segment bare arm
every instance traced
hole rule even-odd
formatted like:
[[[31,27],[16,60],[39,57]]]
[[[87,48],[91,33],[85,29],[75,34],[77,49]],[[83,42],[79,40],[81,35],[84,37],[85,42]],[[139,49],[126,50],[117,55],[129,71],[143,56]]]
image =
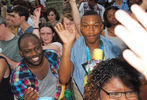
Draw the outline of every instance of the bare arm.
[[[33,34],[37,35],[40,39],[39,30],[39,22],[40,18],[41,8],[36,8],[34,11],[34,27]],[[36,28],[36,29],[35,30],[35,28]],[[38,28],[38,29],[37,30],[37,28]]]
[[[8,68],[8,64],[6,62],[3,58],[0,58],[0,84],[2,81],[3,77],[6,77],[4,76],[8,77],[9,75],[10,74],[6,72]]]
[[[71,6],[72,10],[72,14],[74,21],[75,24],[79,34],[81,35],[80,27],[81,19],[80,14],[78,8],[76,4],[76,0],[69,0],[69,2]]]
[[[65,29],[61,23],[58,23],[55,28],[55,29],[63,42],[63,52],[60,63],[59,72],[59,77],[60,81],[64,84],[68,83],[68,80],[69,82],[71,76],[74,69],[74,67],[71,61],[70,60],[70,54],[72,46],[75,40],[75,31],[73,27],[73,33],[70,33],[67,29],[65,24],[64,27],[65,25]]]
[[[1,57],[2,55],[5,59],[6,57],[6,61],[7,60],[9,64],[13,71],[15,69],[18,63],[19,62],[16,62],[12,60],[3,54],[0,54]]]

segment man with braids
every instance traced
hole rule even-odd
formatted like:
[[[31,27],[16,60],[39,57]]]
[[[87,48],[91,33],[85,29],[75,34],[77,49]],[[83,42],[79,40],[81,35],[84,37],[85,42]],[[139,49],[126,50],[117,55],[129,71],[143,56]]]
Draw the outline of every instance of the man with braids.
[[[85,100],[111,100],[109,99],[118,100],[139,100],[139,90],[140,84],[139,75],[140,75],[136,70],[123,60],[116,58],[118,59],[113,59],[102,62],[97,65],[93,71],[89,76],[87,85],[85,86],[84,99]]]

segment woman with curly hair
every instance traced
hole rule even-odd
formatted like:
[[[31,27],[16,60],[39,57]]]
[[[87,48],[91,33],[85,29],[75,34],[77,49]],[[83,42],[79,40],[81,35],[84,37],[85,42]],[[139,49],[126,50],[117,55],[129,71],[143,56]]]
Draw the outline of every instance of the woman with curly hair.
[[[119,59],[113,59],[109,60],[99,63],[99,66],[98,64],[90,75],[88,79],[88,82],[86,86],[85,85],[84,100],[140,100],[139,93],[140,81],[139,77],[140,75],[136,70],[123,60]]]

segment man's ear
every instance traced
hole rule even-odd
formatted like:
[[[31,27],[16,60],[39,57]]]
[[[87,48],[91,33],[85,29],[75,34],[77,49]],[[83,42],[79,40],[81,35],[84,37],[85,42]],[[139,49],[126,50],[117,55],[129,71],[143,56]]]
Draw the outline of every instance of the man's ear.
[[[102,23],[100,27],[101,30],[105,29],[104,28],[104,24]]]
[[[23,56],[23,54],[21,50],[19,50],[19,53],[22,58]]]
[[[25,20],[25,16],[21,16],[21,21],[24,21]]]

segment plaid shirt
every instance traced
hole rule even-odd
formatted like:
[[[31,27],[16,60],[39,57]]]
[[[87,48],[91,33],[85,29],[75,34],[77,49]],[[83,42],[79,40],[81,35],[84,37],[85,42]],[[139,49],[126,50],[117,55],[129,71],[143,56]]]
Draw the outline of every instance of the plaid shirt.
[[[24,100],[24,95],[27,90],[28,87],[31,87],[38,91],[39,91],[38,82],[37,78],[33,74],[27,67],[24,61],[22,60],[19,64],[18,66],[13,72],[10,78],[11,83],[12,87],[12,89],[16,97],[20,100]],[[44,55],[48,60],[50,64],[49,66],[53,75],[58,79],[58,82],[56,88],[56,93],[55,100],[59,99],[62,89],[62,85],[59,82],[58,74],[59,64],[60,59],[56,53],[54,52],[56,51],[50,50],[45,50],[43,54],[44,54]]]

